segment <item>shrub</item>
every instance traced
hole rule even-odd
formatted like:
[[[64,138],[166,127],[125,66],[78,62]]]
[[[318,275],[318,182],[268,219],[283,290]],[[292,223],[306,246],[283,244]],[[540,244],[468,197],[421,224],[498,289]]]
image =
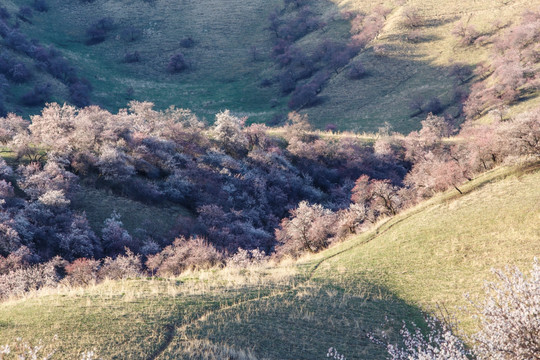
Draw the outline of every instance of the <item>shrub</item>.
[[[404,205],[399,193],[399,187],[391,184],[390,180],[382,180],[370,179],[368,175],[362,175],[356,180],[354,188],[352,190],[351,200],[356,204],[363,205],[376,217],[383,215],[396,215],[397,213]]]
[[[3,300],[13,296],[21,296],[28,292],[38,290],[47,287],[56,287],[62,277],[62,275],[66,262],[58,257],[56,257],[46,263],[34,265],[29,267],[24,267],[0,276],[0,300]]]
[[[291,95],[291,97],[288,103],[288,107],[293,110],[297,110],[302,108],[308,106],[315,104],[317,100],[318,89],[315,84],[311,83],[305,83],[307,84],[297,86]]]
[[[92,88],[91,84],[87,81],[83,79],[80,79],[69,85],[69,98],[71,102],[75,105],[79,107],[85,107],[91,105],[90,95]]]
[[[86,286],[97,282],[98,278],[98,273],[100,266],[100,262],[96,260],[92,259],[81,258],[77,259],[70,264],[66,265],[65,269],[67,274],[65,281],[73,286]]]
[[[367,74],[367,72],[363,64],[359,61],[355,61],[350,64],[350,66],[347,75],[349,79],[359,79],[363,77]]]
[[[423,25],[423,20],[421,16],[419,15],[419,11],[417,8],[411,7],[405,7],[403,10],[401,17],[401,21],[402,25],[408,28],[415,28],[419,27]]]
[[[117,255],[129,247],[133,247],[133,240],[129,233],[123,228],[123,224],[120,220],[120,215],[114,211],[113,213],[109,218],[105,220],[104,225],[102,232],[103,247],[106,255],[113,256]]]
[[[418,29],[415,29],[410,31],[405,35],[405,39],[409,42],[414,43],[419,43],[425,41],[426,41],[426,35],[422,30]]]
[[[240,267],[245,268],[249,266],[258,265],[264,262],[267,257],[264,251],[257,249],[251,250],[247,250],[239,248],[235,254],[227,260],[227,265],[236,267]]]
[[[115,28],[115,24],[114,20],[110,17],[104,17],[93,23],[89,27],[86,31],[86,38],[87,36],[86,45],[93,45],[98,44],[106,40],[106,37],[109,31],[113,30]]]
[[[509,269],[506,273],[500,270],[493,270],[498,282],[487,283],[485,290],[487,297],[483,303],[476,306],[481,322],[481,330],[472,338],[476,341],[475,351],[480,359],[540,359],[540,262],[535,258],[530,275],[526,276],[517,268]]]
[[[460,20],[454,27],[451,32],[458,40],[461,44],[465,46],[472,45],[475,41],[480,35],[474,26],[465,24]]]
[[[136,173],[134,167],[131,163],[131,158],[126,155],[123,151],[111,146],[108,146],[102,149],[97,164],[101,174],[107,180],[112,180],[118,182],[126,181],[130,177]]]
[[[207,268],[221,264],[223,260],[223,255],[219,252],[210,244],[203,239],[198,237],[187,239],[182,237],[176,239],[173,244],[163,249],[163,251],[155,255],[148,256],[146,264],[150,270],[160,275],[178,275],[187,270]]]
[[[433,317],[428,317],[426,321],[428,330],[427,334],[423,334],[421,329],[414,324],[412,332],[404,323],[400,332],[403,345],[392,344],[384,333],[382,339],[372,334],[367,334],[371,341],[385,347],[391,360],[425,359],[446,360],[467,360],[472,358],[480,360],[503,360],[536,359],[540,358],[540,319],[538,315],[540,311],[540,264],[536,258],[529,276],[526,276],[515,267],[507,273],[497,270],[493,270],[498,279],[498,283],[488,283],[485,288],[486,300],[481,304],[473,303],[480,320],[481,330],[472,337],[475,344],[472,351],[467,350],[463,341],[455,335],[455,326],[447,321],[440,321]]]
[[[282,220],[280,226],[276,231],[276,239],[280,244],[276,250],[277,254],[297,256],[305,252],[310,252],[314,253],[322,250],[328,246],[332,237],[335,233],[335,214],[318,204],[312,205],[305,201],[299,203],[297,208],[290,211],[290,217]]]
[[[212,133],[223,149],[229,154],[240,154],[246,152],[247,142],[247,138],[243,131],[246,118],[240,118],[231,114],[229,110],[226,110],[216,115],[216,120],[213,128]]]
[[[116,280],[139,277],[143,275],[142,269],[141,256],[135,254],[126,248],[125,251],[126,255],[120,255],[115,258],[108,257],[103,260],[103,264],[99,270],[98,275],[99,279],[105,279]]]
[[[372,334],[368,334],[368,338],[375,343],[384,346],[389,355],[388,359],[395,360],[409,360],[413,359],[424,360],[470,360],[470,354],[463,341],[454,334],[450,325],[440,321],[434,317],[427,317],[426,320],[428,330],[428,334],[424,335],[419,327],[412,323],[413,330],[411,332],[404,322],[400,331],[401,338],[403,343],[401,346],[390,342],[387,336],[383,334],[381,339]]]
[[[195,46],[195,42],[194,40],[191,36],[187,36],[189,37],[186,37],[181,40],[180,41],[179,45],[184,48],[191,48]]]
[[[46,84],[35,85],[33,89],[26,93],[21,97],[21,104],[28,106],[39,106],[43,105],[47,102],[51,95],[52,90],[51,84],[48,83]]]
[[[29,21],[29,19],[33,17],[33,13],[31,8],[27,6],[24,6],[20,7],[18,12],[17,13],[17,17],[24,21]]]
[[[11,68],[8,73],[9,76],[14,82],[21,83],[28,81],[32,75],[24,63],[15,63]]]
[[[69,205],[70,204],[70,200],[65,198],[64,191],[62,190],[51,190],[46,192],[38,198],[39,201],[45,205],[55,207],[65,207]]]
[[[171,56],[167,65],[167,71],[171,73],[176,73],[181,72],[187,69],[188,68],[188,64],[183,54],[179,52]]]
[[[11,16],[8,10],[4,7],[0,7],[0,19],[4,20],[8,20]]]
[[[43,12],[47,12],[49,9],[49,7],[46,1],[47,0],[34,0],[32,4],[32,6],[36,11]]]
[[[443,108],[441,102],[437,97],[433,97],[422,107],[423,111],[424,111],[428,113],[437,114],[441,112]]]
[[[26,36],[16,29],[9,31],[4,38],[4,44],[8,47],[19,52],[24,53],[28,55],[32,53],[33,47],[31,43],[26,37]]]

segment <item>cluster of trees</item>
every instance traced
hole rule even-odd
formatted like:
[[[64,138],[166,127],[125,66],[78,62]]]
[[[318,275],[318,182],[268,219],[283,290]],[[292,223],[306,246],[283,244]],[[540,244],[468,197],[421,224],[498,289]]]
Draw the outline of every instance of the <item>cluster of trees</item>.
[[[468,117],[476,117],[490,110],[499,110],[504,107],[537,92],[540,87],[540,79],[538,73],[538,64],[540,60],[537,45],[540,41],[540,9],[529,10],[521,16],[521,21],[509,27],[500,35],[493,38],[494,46],[489,62],[477,68],[476,75],[480,80],[471,87],[471,93],[466,102],[464,109]]]
[[[47,73],[65,85],[68,90],[70,102],[81,107],[89,105],[92,88],[88,81],[77,76],[77,71],[61,54],[58,50],[51,46],[47,47],[42,45],[36,40],[28,38],[20,29],[19,20],[30,19],[33,11],[28,7],[23,7],[19,10],[14,22],[9,11],[2,7],[0,11],[0,35],[3,39],[2,43],[6,48],[0,54],[0,115],[5,116],[6,112],[5,98],[12,85],[28,83],[39,76],[39,71]],[[33,87],[21,96],[19,101],[22,106],[42,106],[49,100],[52,93],[52,84],[34,81]],[[36,0],[32,5],[36,11],[48,11],[48,6],[44,0]]]
[[[133,102],[115,115],[94,105],[81,109],[68,105],[49,104],[29,122],[14,114],[0,118],[0,143],[14,152],[18,160],[15,168],[0,159],[0,260],[4,261],[22,249],[29,252],[25,256],[27,263],[44,263],[59,256],[66,261],[81,259],[116,259],[129,251],[141,256],[141,263],[156,274],[175,274],[193,267],[219,264],[235,253],[239,264],[260,258],[260,253],[297,256],[304,252],[316,252],[376,221],[382,216],[391,216],[418,201],[450,188],[462,193],[461,184],[481,172],[518,157],[537,156],[540,152],[540,112],[538,108],[510,119],[500,119],[488,125],[465,123],[459,134],[460,141],[447,138],[457,132],[452,123],[445,118],[431,114],[422,122],[422,129],[405,136],[381,132],[373,145],[355,136],[328,136],[312,132],[306,117],[293,112],[278,136],[271,136],[263,124],[244,125],[246,120],[227,111],[217,114],[214,125],[208,126],[187,110],[171,108],[165,111],[155,111],[151,103]],[[105,221],[101,229],[91,229],[84,213],[77,212],[70,203],[80,190],[87,186],[101,187],[137,201],[158,205],[176,203],[191,210],[193,217],[179,217],[176,226],[168,235],[158,236],[143,230],[130,235],[115,212]]]
[[[422,129],[405,137],[394,135],[383,136],[376,141],[373,147],[374,155],[381,161],[396,164],[401,164],[404,168],[387,171],[385,175],[374,178],[366,173],[356,179],[354,187],[350,187],[350,204],[337,210],[326,208],[320,204],[310,204],[304,201],[290,211],[289,217],[282,220],[276,232],[276,240],[281,244],[276,247],[277,255],[287,254],[295,256],[304,252],[316,252],[332,243],[360,230],[366,225],[374,223],[382,216],[393,216],[403,209],[446,189],[453,189],[461,194],[461,185],[475,175],[500,164],[524,157],[538,157],[540,153],[540,108],[509,119],[496,121],[488,125],[480,125],[470,122],[465,124],[456,138],[461,141],[446,141],[455,131],[452,125],[442,117],[431,114],[422,122]],[[299,149],[309,158],[326,150],[319,139],[305,144],[300,148],[293,140],[289,145],[289,150],[298,154]],[[401,178],[399,170],[407,169],[407,173]]]
[[[177,273],[199,264],[217,264],[240,249],[296,256],[304,252],[316,252],[376,221],[382,216],[391,216],[418,201],[450,188],[460,192],[461,184],[480,172],[517,157],[536,156],[540,153],[540,109],[487,125],[465,124],[459,135],[460,141],[444,140],[456,130],[446,119],[430,114],[422,123],[422,129],[405,136],[381,133],[374,145],[353,136],[327,137],[312,132],[305,116],[291,112],[282,137],[270,136],[264,124],[245,125],[245,120],[226,111],[217,115],[214,125],[208,127],[187,110],[171,108],[165,111],[155,111],[151,103],[131,102],[129,108],[114,114],[95,106],[80,109],[67,105],[50,104],[30,122],[12,114],[0,119],[0,143],[13,150],[19,160],[15,169],[0,160],[0,256],[8,257],[24,246],[31,253],[31,262],[41,263],[60,255],[64,260],[116,258],[128,250],[143,256],[142,260],[155,274]],[[158,236],[143,230],[131,235],[114,212],[100,230],[91,228],[84,214],[74,210],[71,203],[81,187],[81,179],[88,186],[101,187],[141,202],[156,204],[177,203],[192,211],[194,217],[179,217],[174,230],[166,236]]]
[[[275,244],[274,231],[285,216],[303,200],[337,210],[348,207],[355,179],[364,173],[373,178],[387,178],[399,184],[407,172],[407,164],[378,156],[370,145],[352,137],[329,141],[310,135],[307,119],[295,113],[291,114],[285,139],[269,137],[263,125],[244,126],[245,120],[227,112],[219,113],[213,126],[208,127],[187,110],[171,109],[161,112],[153,110],[152,104],[132,102],[129,108],[114,114],[95,106],[80,109],[67,105],[50,104],[29,122],[13,114],[0,119],[0,141],[16,153],[19,160],[17,169],[13,169],[3,161],[3,204],[1,211],[6,232],[12,234],[11,240],[2,240],[3,255],[7,255],[21,246],[27,246],[38,259],[46,260],[58,254],[69,260],[81,257],[117,256],[126,247],[137,253],[152,254],[167,246],[178,236],[200,236],[219,250],[234,253],[239,247],[272,252]],[[190,209],[197,217],[179,219],[178,231],[166,239],[127,234],[118,218],[113,216],[106,222],[99,237],[90,229],[84,215],[73,211],[70,202],[80,189],[81,178],[89,185],[108,188],[120,195],[151,204],[177,203]]]
[[[351,31],[350,38],[342,40],[330,39],[323,39],[309,49],[299,44],[298,40],[310,33],[324,28],[328,25],[323,20],[313,13],[306,2],[285,2],[285,9],[275,9],[269,17],[270,24],[269,28],[275,36],[275,44],[272,50],[272,56],[280,69],[280,73],[275,80],[266,79],[265,83],[277,82],[282,95],[290,95],[289,108],[295,110],[305,107],[315,105],[319,100],[318,95],[333,72],[338,73],[342,68],[348,67],[348,78],[357,80],[367,73],[361,62],[350,62],[370,41],[376,37],[382,28],[385,19],[390,11],[382,7],[376,7],[371,15],[357,14],[353,20],[353,15],[348,13],[343,15],[347,20],[351,20]]]

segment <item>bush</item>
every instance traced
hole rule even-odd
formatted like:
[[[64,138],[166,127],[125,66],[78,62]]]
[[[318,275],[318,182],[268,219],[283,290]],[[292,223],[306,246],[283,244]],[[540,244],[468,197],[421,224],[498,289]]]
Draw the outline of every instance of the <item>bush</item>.
[[[65,268],[67,275],[65,281],[69,284],[73,286],[86,286],[97,282],[98,278],[98,273],[100,266],[100,262],[96,260],[92,259],[80,258],[67,265]]]
[[[237,252],[231,257],[227,261],[227,265],[235,267],[239,267],[244,268],[255,265],[259,265],[265,261],[267,257],[264,251],[257,249],[251,250],[247,250],[239,248]]]
[[[178,73],[183,71],[187,69],[188,65],[186,60],[183,54],[179,52],[171,56],[167,65],[167,71],[170,73]]]
[[[28,81],[31,77],[32,73],[28,69],[24,63],[15,63],[10,69],[8,74],[9,76],[14,82],[21,83]]]
[[[480,35],[474,26],[465,24],[461,21],[454,26],[451,32],[458,40],[461,44],[465,46],[472,45],[475,41]]]
[[[47,0],[34,0],[32,4],[32,6],[36,11],[43,12],[47,12],[49,9],[49,7],[46,1]]]
[[[332,237],[335,233],[335,214],[318,204],[312,205],[305,201],[299,203],[297,208],[290,211],[290,217],[282,220],[280,226],[276,231],[276,239],[280,244],[276,250],[279,255],[287,255],[298,256],[305,252],[310,252],[314,253],[322,250],[328,246]]]
[[[123,224],[120,220],[120,215],[114,212],[109,218],[105,220],[104,225],[102,232],[103,247],[106,255],[115,256],[129,248],[133,246],[133,240],[130,234],[123,228]]]
[[[26,36],[16,29],[9,31],[4,38],[4,44],[8,47],[16,51],[29,55],[32,53],[33,46],[30,41],[26,37]]]
[[[449,70],[449,75],[455,77],[457,81],[458,79],[459,84],[463,84],[472,76],[473,72],[470,66],[467,65],[462,63],[456,63],[451,66]]]
[[[428,112],[426,113],[439,114],[442,110],[443,108],[441,102],[437,97],[433,97],[424,105],[423,106],[423,111]]]
[[[11,16],[8,10],[4,7],[0,7],[0,19],[5,20],[7,20],[12,17]]]
[[[481,330],[473,336],[472,341],[476,344],[471,351],[467,350],[463,341],[455,335],[456,326],[445,321],[440,321],[433,317],[427,317],[428,333],[424,335],[420,328],[413,324],[413,331],[403,324],[400,334],[403,342],[402,346],[391,343],[387,337],[383,335],[382,339],[372,334],[367,335],[372,341],[385,347],[391,360],[423,359],[446,360],[467,360],[472,358],[480,360],[507,360],[536,359],[540,358],[540,284],[540,264],[536,258],[532,269],[528,277],[515,268],[506,273],[499,270],[493,270],[498,279],[498,283],[488,283],[485,288],[486,294],[486,300],[481,304],[473,304],[477,311],[481,324]]]
[[[293,93],[292,92],[291,97],[288,103],[288,107],[293,110],[301,109],[302,108],[316,103],[317,99],[318,89],[315,85],[316,84],[308,83],[303,85],[297,86]]]
[[[37,290],[48,287],[56,287],[62,277],[66,262],[59,257],[55,257],[47,263],[34,265],[29,267],[24,267],[0,276],[0,300],[4,300],[10,297],[17,296],[21,296],[28,292]]]
[[[411,7],[405,7],[403,10],[401,20],[402,25],[408,28],[415,28],[419,27],[423,25],[423,20],[421,16],[419,15],[419,11],[417,8]]]
[[[355,62],[352,62],[347,73],[348,78],[351,79],[359,79],[363,77],[367,74],[367,72],[362,62],[358,61],[353,61]]]
[[[85,107],[91,105],[90,94],[92,90],[92,87],[90,83],[84,79],[80,79],[69,85],[69,98],[71,102],[76,106],[81,107]]]
[[[184,48],[191,48],[195,46],[195,42],[194,40],[191,36],[187,36],[189,37],[186,37],[181,40],[180,41],[179,45]]]
[[[381,339],[372,334],[368,334],[368,338],[375,343],[384,346],[389,355],[388,359],[395,360],[409,360],[413,359],[424,360],[470,360],[470,354],[463,341],[454,334],[450,325],[440,321],[434,317],[427,317],[426,320],[428,331],[428,335],[423,335],[422,330],[412,323],[413,331],[409,330],[404,322],[399,333],[402,339],[403,345],[401,346],[390,342],[387,336],[383,334]]]
[[[20,7],[18,12],[17,13],[17,17],[22,20],[25,21],[29,21],[29,19],[33,17],[33,13],[31,8],[27,6],[23,6],[21,7]]]
[[[500,270],[493,270],[499,282],[487,284],[485,290],[487,298],[482,304],[476,306],[480,316],[481,324],[481,330],[473,338],[476,342],[475,351],[480,359],[540,359],[540,262],[536,258],[529,276],[524,275],[518,268],[509,269],[506,274]]]
[[[146,264],[151,271],[160,275],[178,275],[187,270],[206,268],[215,266],[223,262],[223,255],[219,252],[210,244],[201,238],[197,237],[187,239],[182,237],[175,240],[173,244],[164,248],[162,252],[148,257]]]
[[[104,279],[117,280],[131,278],[136,278],[144,275],[142,271],[142,267],[141,256],[135,254],[126,248],[125,250],[126,254],[125,255],[121,255],[115,258],[108,257],[103,260],[103,264],[99,270],[98,275],[99,279]]]
[[[28,106],[39,106],[43,105],[47,102],[51,95],[52,90],[51,85],[47,83],[48,84],[35,85],[32,90],[24,94],[21,98],[21,104]]]
[[[86,31],[86,38],[87,36],[86,45],[93,45],[98,44],[106,40],[106,37],[109,31],[113,30],[115,27],[115,23],[113,19],[109,17],[104,17],[93,23],[89,27]]]

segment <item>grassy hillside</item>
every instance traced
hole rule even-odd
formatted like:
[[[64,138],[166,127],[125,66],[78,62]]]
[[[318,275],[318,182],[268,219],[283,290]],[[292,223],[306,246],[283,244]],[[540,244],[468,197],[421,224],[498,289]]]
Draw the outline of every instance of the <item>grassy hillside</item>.
[[[35,12],[31,22],[21,22],[22,31],[45,45],[54,44],[78,70],[80,76],[88,79],[94,87],[92,100],[114,111],[125,106],[130,99],[154,101],[161,109],[173,105],[194,110],[199,115],[213,121],[214,114],[227,108],[256,122],[270,122],[278,115],[286,114],[288,97],[281,95],[275,78],[281,71],[270,56],[275,41],[269,27],[268,15],[276,8],[283,9],[282,0],[244,2],[239,0],[183,2],[164,0],[143,1],[97,0],[93,2],[48,0],[50,11],[42,13]],[[375,131],[387,120],[396,131],[405,132],[417,129],[425,114],[417,114],[408,107],[414,97],[439,98],[445,111],[454,115],[458,112],[453,96],[455,81],[448,70],[455,61],[475,66],[489,57],[492,42],[466,46],[461,46],[451,32],[459,21],[475,26],[482,36],[496,35],[518,18],[531,5],[530,1],[461,1],[442,4],[433,0],[385,1],[378,3],[353,0],[313,0],[309,4],[315,14],[328,25],[323,29],[314,31],[298,40],[296,46],[310,51],[323,39],[344,40],[349,37],[350,24],[341,18],[344,11],[370,13],[380,3],[391,10],[380,33],[353,61],[362,61],[368,74],[357,81],[347,78],[348,66],[332,74],[319,96],[320,102],[303,110],[315,126],[322,128],[333,122],[342,130]],[[103,42],[90,46],[85,44],[87,27],[105,17],[113,18],[115,25]],[[417,8],[423,24],[417,30],[421,35],[417,41],[409,41],[412,30],[402,25],[403,13],[407,7]],[[178,74],[168,74],[166,68],[170,57],[179,51],[183,52],[191,68]],[[52,82],[58,90],[54,92],[53,99],[59,101],[66,98],[66,90],[48,75],[39,71],[33,81]],[[29,1],[6,0],[4,6],[14,13]],[[12,102],[28,89],[27,85],[16,85],[7,99]],[[131,28],[140,32],[140,37],[133,41],[126,40],[123,31]],[[123,62],[125,53],[140,53],[140,62],[128,63]],[[518,106],[517,112],[538,103],[538,97],[534,96]],[[183,48],[179,42],[188,38],[194,39],[193,47]],[[15,104],[10,110],[37,112]],[[502,20],[500,31],[493,27],[494,20]],[[273,79],[273,85],[261,86],[264,79]]]
[[[31,295],[26,298],[0,304],[0,343],[5,343],[19,336],[31,341],[51,339],[57,333],[60,357],[72,357],[84,350],[94,349],[105,358],[193,358],[210,359],[228,356],[232,358],[305,359],[324,358],[328,347],[334,346],[349,359],[385,358],[380,348],[366,341],[365,332],[382,330],[385,316],[395,320],[418,320],[421,310],[431,311],[436,304],[444,305],[463,322],[467,331],[472,331],[474,326],[469,313],[457,309],[466,303],[462,293],[481,294],[483,280],[490,279],[490,268],[517,265],[524,269],[530,268],[533,257],[540,255],[540,175],[538,163],[509,168],[499,168],[484,174],[463,187],[464,196],[454,192],[442,194],[375,227],[370,231],[317,255],[305,258],[295,264],[249,269],[230,268],[189,274],[174,280],[146,279],[109,282],[86,289],[68,289]]]
[[[449,74],[448,67],[457,62],[475,66],[487,60],[493,43],[462,46],[451,32],[455,25],[460,21],[476,27],[481,35],[494,35],[505,30],[495,30],[493,24],[499,21],[506,26],[517,20],[524,11],[535,8],[528,0],[509,1],[465,1],[443,2],[432,0],[421,0],[370,2],[355,0],[332,0],[338,8],[369,13],[371,9],[380,4],[393,9],[382,31],[367,50],[356,57],[366,64],[369,76],[357,82],[348,82],[343,73],[334,77],[322,94],[328,96],[326,104],[310,112],[310,119],[320,126],[335,114],[339,114],[339,125],[349,129],[360,130],[375,130],[382,122],[387,121],[398,131],[407,131],[418,126],[418,121],[409,117],[414,112],[408,108],[413,96],[439,97],[443,105],[450,105],[447,111],[452,114],[457,110],[452,103],[452,95],[455,81]],[[409,29],[403,26],[403,10],[408,7],[417,9],[424,25],[418,28],[421,34],[420,41],[407,41],[408,36],[416,29]],[[531,107],[540,101],[537,96],[519,105],[517,111]],[[374,47],[382,50],[377,53],[373,51]]]
[[[158,236],[166,236],[172,230],[180,216],[193,216],[186,208],[174,204],[157,206],[158,205],[150,205],[124,197],[114,195],[106,190],[89,187],[83,187],[78,193],[74,203],[74,208],[78,211],[84,211],[91,226],[96,233],[100,233],[105,220],[115,212],[119,214],[126,229],[130,234],[134,234],[139,230],[143,229],[149,234],[154,234]]]

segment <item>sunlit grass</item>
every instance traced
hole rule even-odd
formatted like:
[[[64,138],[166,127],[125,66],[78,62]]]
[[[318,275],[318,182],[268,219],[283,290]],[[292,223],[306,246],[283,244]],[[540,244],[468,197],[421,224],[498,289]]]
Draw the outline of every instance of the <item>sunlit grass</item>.
[[[501,167],[480,176],[462,187],[464,195],[451,191],[437,196],[390,219],[382,220],[371,230],[318,254],[307,256],[295,262],[271,263],[246,269],[230,267],[190,272],[174,279],[138,279],[104,283],[87,288],[63,288],[42,291],[0,304],[0,343],[6,343],[19,336],[28,341],[46,340],[57,334],[61,358],[72,357],[91,348],[106,358],[219,359],[228,356],[234,359],[322,358],[330,346],[335,347],[349,359],[384,359],[383,350],[366,339],[365,332],[381,330],[387,316],[391,321],[420,319],[421,311],[433,311],[437,306],[446,308],[462,322],[466,331],[473,332],[474,324],[470,313],[459,308],[468,305],[463,295],[466,291],[474,296],[481,294],[483,281],[490,278],[490,268],[516,264],[524,270],[530,268],[534,256],[540,255],[540,175],[537,162],[512,167]]]

